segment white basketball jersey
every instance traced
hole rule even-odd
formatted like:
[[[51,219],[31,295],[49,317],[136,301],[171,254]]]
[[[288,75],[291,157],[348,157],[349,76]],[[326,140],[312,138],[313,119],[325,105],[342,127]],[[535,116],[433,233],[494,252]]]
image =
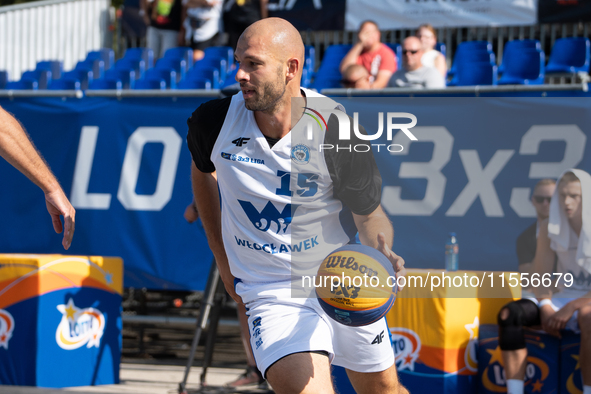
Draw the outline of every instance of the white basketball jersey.
[[[315,274],[320,263],[331,251],[350,242],[355,234],[350,211],[333,195],[333,184],[323,153],[318,150],[325,137],[325,126],[320,122],[311,121],[310,117],[304,115],[290,133],[271,147],[258,127],[253,112],[245,108],[242,92],[233,97],[224,122],[214,146],[210,157],[215,166],[221,198],[223,239],[232,274],[244,282],[268,282],[289,280],[303,274]],[[325,97],[311,91],[304,90],[306,97]],[[312,133],[307,133],[307,126],[310,122],[313,126]]]
[[[558,261],[557,264],[557,272],[565,274],[573,274],[573,286],[567,287],[564,280],[561,280],[561,287],[571,290],[578,290],[586,292],[586,291],[591,290],[591,274],[581,267],[577,262],[577,253],[579,238],[573,229],[569,225],[568,227],[570,232],[569,237],[569,244],[568,249],[563,248],[561,245],[554,241],[551,242],[551,249],[556,252]]]

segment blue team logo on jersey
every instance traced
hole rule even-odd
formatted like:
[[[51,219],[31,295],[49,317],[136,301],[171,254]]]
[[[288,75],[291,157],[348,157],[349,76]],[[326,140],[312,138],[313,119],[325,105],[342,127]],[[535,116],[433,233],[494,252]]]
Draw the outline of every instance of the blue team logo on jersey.
[[[302,144],[298,144],[291,149],[291,156],[290,154],[292,161],[293,161],[298,164],[307,164],[310,160],[310,150],[307,146]]]
[[[283,210],[280,212],[270,200],[260,213],[251,202],[240,200],[238,201],[249,219],[258,230],[266,232],[270,229],[274,231],[278,234],[282,230],[284,234],[292,220],[292,215],[297,209],[299,205],[286,204]]]

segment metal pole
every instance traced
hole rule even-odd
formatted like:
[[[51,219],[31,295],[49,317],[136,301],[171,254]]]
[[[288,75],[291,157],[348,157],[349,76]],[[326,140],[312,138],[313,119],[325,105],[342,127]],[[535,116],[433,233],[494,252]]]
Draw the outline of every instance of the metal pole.
[[[179,394],[187,394],[186,385],[188,377],[194,358],[200,338],[202,332],[206,326],[210,311],[214,304],[215,294],[218,286],[219,276],[219,272],[214,258],[211,266],[208,279],[204,295],[204,302],[202,303],[198,322],[193,340],[183,380],[179,385]]]

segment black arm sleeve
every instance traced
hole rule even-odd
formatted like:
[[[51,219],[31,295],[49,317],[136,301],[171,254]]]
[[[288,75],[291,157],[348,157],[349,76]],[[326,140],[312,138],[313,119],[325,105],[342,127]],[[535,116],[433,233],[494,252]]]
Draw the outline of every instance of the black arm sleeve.
[[[188,127],[187,143],[196,167],[201,171],[205,173],[210,173],[215,171],[215,167],[211,159],[211,154],[216,141],[225,120],[231,101],[231,97],[226,97],[228,98],[212,100],[202,104],[193,113],[187,121]]]
[[[351,140],[341,142],[338,138],[338,118],[333,114],[329,119],[325,139],[325,144],[331,144],[334,148],[325,150],[325,158],[330,176],[333,182],[334,195],[355,214],[364,215],[371,213],[380,205],[382,180],[371,149],[364,153],[365,147],[361,147],[356,152],[353,147],[357,145],[371,146],[371,142],[360,140],[353,131],[353,119],[349,117],[351,128]],[[365,130],[360,126],[361,133],[366,134]]]

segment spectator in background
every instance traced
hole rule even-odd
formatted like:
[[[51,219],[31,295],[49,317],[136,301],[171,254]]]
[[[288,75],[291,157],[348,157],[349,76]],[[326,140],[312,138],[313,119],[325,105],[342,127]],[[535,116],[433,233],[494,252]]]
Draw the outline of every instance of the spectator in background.
[[[184,44],[184,32],[181,32],[181,24],[182,0],[154,0],[150,3],[149,0],[140,0],[142,8],[144,12],[144,20],[147,26],[147,47],[153,50],[155,60],[161,58],[168,49]]]
[[[422,24],[418,29],[416,33],[416,37],[419,38],[422,44],[423,52],[421,59],[422,64],[426,67],[433,67],[437,69],[445,79],[447,72],[447,66],[445,56],[440,52],[435,49],[437,42],[437,37],[435,29],[429,24]]]
[[[556,182],[554,179],[542,179],[536,185],[532,194],[531,201],[536,211],[537,219],[534,223],[521,233],[516,242],[516,249],[520,272],[531,273],[531,266],[535,256],[538,235],[540,223],[549,217],[549,213],[551,198],[555,190]]]
[[[352,64],[346,68],[342,75],[342,79],[341,83],[345,88],[366,89],[371,89],[369,72],[362,65],[356,64]]]
[[[443,76],[434,67],[426,67],[422,65],[421,60],[423,53],[421,42],[417,37],[409,37],[404,40],[402,47],[403,59],[403,67],[396,72],[391,78],[388,84],[389,87],[418,88],[426,88],[430,89],[445,88],[446,84]]]
[[[380,42],[380,33],[378,25],[372,21],[366,21],[361,24],[358,34],[359,41],[351,49],[343,59],[340,65],[340,71],[342,75],[350,65],[359,64],[365,67],[370,75],[370,89],[380,89],[386,87],[390,78],[397,68],[396,54],[387,46]]]
[[[204,49],[215,45],[220,30],[221,22],[222,0],[188,0],[183,8],[183,26],[185,33],[185,41],[190,45],[193,50],[193,59],[195,62],[201,60],[204,56]]]
[[[141,40],[145,39],[146,31],[146,25],[143,18],[144,13],[140,6],[140,0],[124,0],[121,18],[121,23],[122,35],[125,40],[125,48],[134,47],[141,47],[142,45]]]
[[[238,40],[245,29],[253,23],[257,21],[268,17],[268,10],[267,8],[268,0],[226,0],[223,11],[224,30],[229,34],[228,45],[234,49],[235,51]]]

